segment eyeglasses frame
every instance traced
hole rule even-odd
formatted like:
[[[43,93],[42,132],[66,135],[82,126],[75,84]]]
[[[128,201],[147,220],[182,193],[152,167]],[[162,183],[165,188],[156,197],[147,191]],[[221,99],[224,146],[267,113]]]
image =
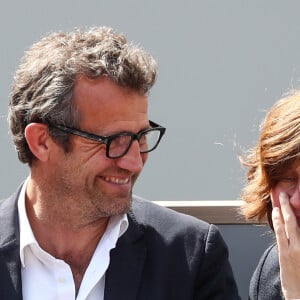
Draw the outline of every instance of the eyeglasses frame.
[[[149,150],[145,151],[140,151],[140,153],[147,153],[152,151],[156,149],[159,144],[161,139],[165,133],[166,128],[150,120],[149,119],[150,128],[144,129],[136,133],[126,132],[122,132],[115,134],[107,136],[103,136],[90,133],[86,131],[83,131],[79,129],[58,124],[50,126],[53,128],[56,128],[66,133],[75,135],[107,145],[106,146],[106,157],[113,159],[119,158],[127,154],[134,140],[139,140],[142,135],[150,131],[159,130],[160,134],[155,146]],[[113,140],[118,137],[125,136],[131,136],[131,140],[126,150],[121,155],[117,156],[110,156],[109,153],[110,145]]]

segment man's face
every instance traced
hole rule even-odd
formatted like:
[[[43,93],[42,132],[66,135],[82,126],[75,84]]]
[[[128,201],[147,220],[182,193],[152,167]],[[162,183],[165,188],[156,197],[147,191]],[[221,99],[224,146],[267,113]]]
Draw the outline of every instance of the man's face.
[[[66,202],[65,209],[72,209],[74,215],[78,214],[83,222],[92,222],[100,218],[127,212],[131,204],[132,188],[147,159],[147,154],[141,154],[138,143],[135,139],[127,154],[117,159],[106,158],[106,145],[77,136],[71,136],[72,148],[71,152],[58,155],[52,160],[55,174],[55,188]],[[147,97],[134,91],[125,89],[117,85],[108,79],[103,77],[91,80],[83,78],[79,79],[74,90],[74,102],[80,113],[80,122],[79,129],[102,136],[106,136],[126,131],[134,133],[149,127],[147,111]]]

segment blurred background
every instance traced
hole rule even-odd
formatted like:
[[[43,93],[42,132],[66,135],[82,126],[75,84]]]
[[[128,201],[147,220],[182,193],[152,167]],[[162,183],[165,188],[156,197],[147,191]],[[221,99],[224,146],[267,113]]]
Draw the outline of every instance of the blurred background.
[[[244,183],[245,172],[238,162],[238,155],[255,144],[258,136],[259,125],[266,112],[274,102],[290,89],[299,87],[300,69],[300,1],[258,0],[230,0],[226,1],[204,0],[151,0],[69,1],[65,0],[39,1],[32,0],[22,1],[11,0],[0,3],[0,30],[1,36],[0,59],[1,72],[0,107],[0,143],[1,147],[0,164],[1,185],[0,198],[6,197],[17,188],[28,173],[28,168],[19,162],[9,136],[7,122],[7,103],[14,74],[24,51],[33,43],[49,32],[60,30],[71,30],[75,27],[86,27],[102,25],[111,26],[148,51],[156,58],[159,67],[158,80],[150,95],[150,118],[168,128],[166,134],[159,148],[151,154],[144,171],[135,187],[135,193],[151,200],[230,200],[239,199],[240,191]],[[249,278],[260,255],[271,240],[266,228],[249,226],[234,227],[221,225],[221,230],[229,246],[232,262],[243,299],[246,299]],[[241,238],[246,241],[241,245]],[[245,259],[249,265],[244,266]]]

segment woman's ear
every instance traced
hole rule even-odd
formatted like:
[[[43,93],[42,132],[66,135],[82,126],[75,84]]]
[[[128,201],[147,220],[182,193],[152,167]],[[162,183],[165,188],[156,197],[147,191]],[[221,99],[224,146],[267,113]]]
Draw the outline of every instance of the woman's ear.
[[[31,123],[26,126],[25,131],[25,137],[27,141],[27,143],[31,151],[38,160],[43,161],[47,161],[49,156],[49,146],[51,141],[51,137],[50,137],[47,125],[40,123]]]

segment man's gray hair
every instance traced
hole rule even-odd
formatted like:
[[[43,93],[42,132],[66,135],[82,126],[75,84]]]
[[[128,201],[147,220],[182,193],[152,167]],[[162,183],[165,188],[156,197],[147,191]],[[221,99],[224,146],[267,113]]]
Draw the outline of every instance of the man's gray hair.
[[[55,32],[43,38],[32,46],[25,54],[17,71],[9,101],[9,113],[8,117],[10,129],[20,161],[31,165],[35,158],[28,147],[24,133],[26,127],[29,123],[38,122],[48,125],[50,133],[63,147],[67,152],[69,147],[69,136],[54,129],[51,125],[60,124],[77,127],[79,124],[80,116],[73,102],[73,89],[77,79],[82,76],[93,79],[105,75],[122,87],[132,89],[140,93],[147,94],[154,83],[156,78],[156,63],[152,56],[135,45],[128,43],[124,35],[116,33],[113,29],[106,27],[99,27],[86,30],[77,29],[71,32]]]

